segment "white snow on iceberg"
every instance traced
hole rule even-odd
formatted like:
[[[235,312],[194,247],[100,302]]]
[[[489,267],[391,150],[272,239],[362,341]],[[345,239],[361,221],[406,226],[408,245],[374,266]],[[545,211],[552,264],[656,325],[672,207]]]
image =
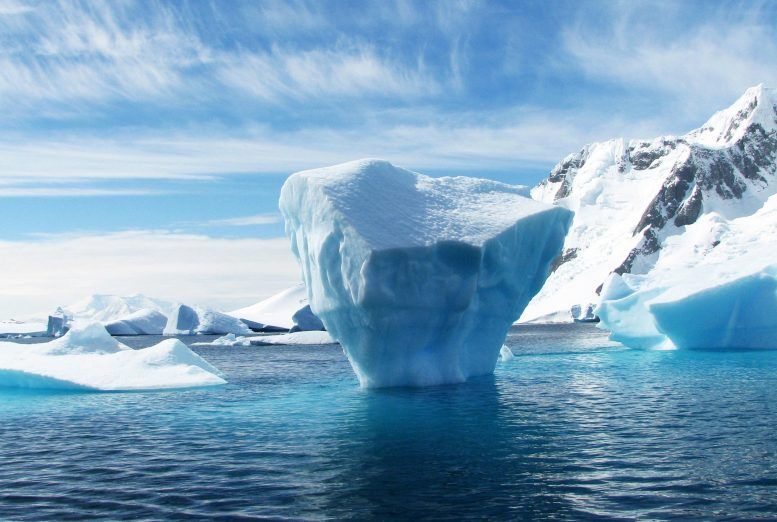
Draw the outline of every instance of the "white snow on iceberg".
[[[253,328],[258,329],[265,327],[274,327],[282,329],[298,331],[317,330],[324,330],[323,325],[319,318],[314,315],[309,306],[307,291],[304,284],[298,284],[253,305],[229,312],[231,316],[241,319]]]
[[[218,385],[226,383],[219,371],[177,339],[169,339],[149,348],[134,350],[120,343],[110,336],[100,323],[76,324],[66,335],[53,341],[37,344],[0,343],[0,387],[78,389],[112,391],[171,389]]]
[[[327,168],[299,172],[288,178],[281,191],[280,205],[294,254],[299,258],[311,306],[333,337],[340,341],[363,387],[413,385],[417,386],[459,382],[476,375],[493,373],[508,328],[543,284],[553,259],[559,254],[571,219],[571,212],[523,197],[526,189],[486,180],[461,177],[432,178],[395,167],[386,161],[362,160]]]

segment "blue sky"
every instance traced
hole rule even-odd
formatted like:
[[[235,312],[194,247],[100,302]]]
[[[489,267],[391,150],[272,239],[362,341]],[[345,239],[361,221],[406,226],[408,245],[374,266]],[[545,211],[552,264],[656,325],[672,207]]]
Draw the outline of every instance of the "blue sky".
[[[276,206],[279,187],[291,171],[365,157],[380,157],[431,175],[468,174],[533,185],[560,159],[589,142],[615,137],[642,138],[690,131],[757,82],[777,85],[777,2],[635,2],[319,1],[65,2],[22,0],[0,1],[0,251],[0,269],[8,281],[0,289],[0,317],[32,313],[86,293],[141,291],[162,297],[210,303],[227,308],[256,300],[296,279],[296,267],[283,248]],[[244,252],[268,258],[262,269],[274,278],[261,279],[244,259]],[[94,256],[101,244],[122,252],[124,257]],[[198,266],[182,270],[192,252],[201,252]],[[188,245],[177,254],[167,247],[178,240]],[[128,266],[144,266],[128,277]]]

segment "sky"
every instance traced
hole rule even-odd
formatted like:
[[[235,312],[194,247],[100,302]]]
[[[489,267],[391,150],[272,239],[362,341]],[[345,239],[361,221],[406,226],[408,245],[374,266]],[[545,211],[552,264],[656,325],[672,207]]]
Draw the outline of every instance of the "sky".
[[[284,179],[294,171],[374,156],[429,175],[471,175],[531,186],[539,181],[565,156],[588,143],[617,137],[640,138],[685,133],[734,101],[748,87],[761,83],[777,86],[777,2],[500,1],[294,1],[72,1],[0,0],[0,318],[35,316],[93,293],[137,293],[228,310],[253,303],[298,281],[299,272],[285,240],[276,201]]]

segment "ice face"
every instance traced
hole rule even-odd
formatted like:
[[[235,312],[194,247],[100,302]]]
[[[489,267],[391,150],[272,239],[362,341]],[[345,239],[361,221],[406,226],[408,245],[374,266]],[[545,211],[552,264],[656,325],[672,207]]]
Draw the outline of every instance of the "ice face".
[[[363,387],[420,386],[460,382],[470,377],[492,373],[508,329],[545,280],[551,261],[558,255],[571,219],[571,212],[527,199],[524,189],[490,181],[463,177],[431,178],[376,160],[364,160],[322,169],[300,172],[289,177],[281,191],[280,206],[295,255],[299,258],[312,309],[335,339],[340,341]]]
[[[253,305],[229,312],[229,315],[240,319],[253,329],[258,331],[263,330],[281,329],[298,331],[319,330],[324,328],[322,323],[313,313],[308,304],[308,295],[304,284],[298,284]]]
[[[161,335],[167,323],[167,317],[161,312],[151,309],[142,309],[138,311],[110,322],[104,324],[106,330],[112,335]]]
[[[10,343],[0,343],[0,387],[47,388],[114,391],[125,390],[147,390],[195,387],[223,384],[227,382],[220,376],[219,371],[177,339],[169,339],[149,348],[134,350],[114,340],[100,323],[75,323],[70,331],[62,337],[51,342],[34,345]]]
[[[186,305],[177,305],[171,314],[164,329],[164,335],[214,334],[222,335],[232,333],[241,335],[250,333],[250,329],[240,320],[229,315],[209,309],[194,308]]]

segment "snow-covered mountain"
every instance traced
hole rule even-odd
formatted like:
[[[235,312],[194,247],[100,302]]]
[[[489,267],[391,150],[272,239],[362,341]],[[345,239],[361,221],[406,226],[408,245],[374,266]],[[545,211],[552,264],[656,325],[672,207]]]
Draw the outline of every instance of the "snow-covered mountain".
[[[574,210],[575,216],[561,255],[554,264],[552,273],[542,290],[527,307],[520,321],[537,320],[544,317],[571,320],[571,309],[578,307],[582,316],[598,301],[602,285],[611,273],[646,274],[657,266],[667,269],[674,263],[689,264],[708,255],[732,229],[729,225],[735,219],[754,215],[777,190],[777,91],[760,85],[749,89],[730,107],[713,115],[703,126],[679,137],[666,136],[647,141],[617,139],[585,146],[581,151],[568,156],[553,169],[549,177],[532,190],[532,198]]]

